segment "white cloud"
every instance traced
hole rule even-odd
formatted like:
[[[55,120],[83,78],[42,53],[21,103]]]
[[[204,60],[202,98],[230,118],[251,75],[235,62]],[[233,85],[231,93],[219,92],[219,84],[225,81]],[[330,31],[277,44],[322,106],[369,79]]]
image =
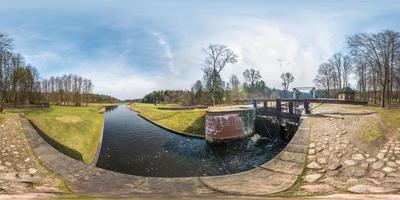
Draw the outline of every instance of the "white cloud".
[[[152,91],[157,89],[158,81],[153,78],[154,77],[145,76],[133,70],[122,61],[120,60],[109,60],[92,60],[80,63],[78,67],[72,73],[76,73],[80,75],[85,78],[91,79],[94,85],[94,92],[113,96],[122,99],[141,98],[146,94]]]
[[[174,64],[174,58],[172,53],[171,50],[169,43],[163,38],[159,32],[151,31],[151,34],[157,38],[158,39],[158,43],[164,48],[165,52],[165,59],[167,60],[168,64],[169,70],[176,75],[177,73],[177,71]]]
[[[187,75],[189,73],[201,74],[200,64],[202,55],[200,49],[210,43],[219,43],[224,44],[239,54],[239,62],[228,66],[221,72],[226,81],[230,75],[235,74],[242,79],[242,74],[245,69],[252,68],[259,70],[267,85],[271,87],[281,87],[280,73],[290,71],[295,77],[295,81],[291,86],[312,86],[318,65],[323,62],[336,51],[346,44],[337,41],[343,41],[345,33],[341,33],[337,23],[332,23],[328,24],[324,23],[325,18],[316,19],[307,23],[278,23],[275,21],[250,18],[242,18],[240,19],[232,19],[232,21],[214,22],[216,27],[207,27],[210,31],[208,35],[202,38],[198,38],[198,42],[193,42],[188,50],[187,48],[175,57],[187,58],[184,63],[194,63],[188,60],[195,57],[199,63],[192,66],[177,64],[178,71],[185,71]],[[282,63],[277,61],[282,59]]]
[[[40,51],[29,54],[24,54],[25,59],[28,63],[32,63],[33,64],[40,70],[44,68],[46,67],[44,66],[48,66],[48,63],[52,63],[60,61],[61,57],[59,54],[50,51],[44,50],[45,51]]]
[[[204,58],[201,49],[212,43],[223,43],[240,55],[238,63],[226,67],[222,73],[225,80],[233,73],[242,79],[242,72],[246,69],[252,67],[259,69],[268,86],[281,87],[280,73],[288,71],[294,74],[295,80],[292,86],[311,86],[319,64],[325,61],[334,53],[343,49],[346,34],[369,30],[377,27],[367,23],[382,13],[396,13],[399,8],[395,7],[386,12],[387,6],[380,5],[381,9],[376,11],[376,6],[370,10],[360,9],[359,3],[349,4],[334,3],[330,4],[303,3],[290,5],[283,3],[277,6],[273,3],[252,4],[240,2],[235,9],[220,10],[225,4],[217,5],[213,2],[200,2],[193,11],[176,5],[173,11],[157,5],[158,10],[145,9],[141,12],[136,3],[128,4],[124,2],[111,5],[105,3],[98,7],[82,6],[82,9],[92,11],[83,15],[91,15],[98,12],[98,22],[118,32],[123,33],[121,38],[113,38],[112,34],[97,32],[97,34],[117,43],[124,39],[122,47],[102,45],[96,49],[96,53],[86,57],[85,51],[78,55],[74,54],[81,47],[85,47],[85,42],[97,44],[94,40],[75,40],[83,30],[90,32],[94,31],[86,24],[97,24],[92,21],[84,23],[74,22],[68,29],[77,29],[77,35],[71,39],[53,38],[59,30],[55,28],[53,32],[38,34],[41,27],[35,20],[27,19],[19,26],[13,24],[8,28],[16,39],[16,49],[24,55],[27,61],[37,66],[42,74],[59,76],[64,73],[76,73],[91,79],[95,85],[95,92],[113,95],[119,98],[139,98],[153,90],[166,89],[189,89],[192,83],[202,78],[201,64]],[[56,8],[54,16],[58,16],[58,9],[66,9],[62,6],[52,5]],[[156,65],[165,61],[168,69]],[[71,12],[75,9],[70,9],[71,14],[82,15],[81,11]],[[156,60],[150,64],[143,61],[147,59]],[[154,49],[154,41],[161,52],[160,56],[158,49]],[[123,38],[124,34],[133,36],[131,38]],[[135,56],[130,53],[136,47]],[[136,12],[132,12],[133,7],[137,8]],[[151,34],[150,41],[146,34]],[[29,41],[40,41],[35,44]],[[143,7],[149,8],[145,2]]]

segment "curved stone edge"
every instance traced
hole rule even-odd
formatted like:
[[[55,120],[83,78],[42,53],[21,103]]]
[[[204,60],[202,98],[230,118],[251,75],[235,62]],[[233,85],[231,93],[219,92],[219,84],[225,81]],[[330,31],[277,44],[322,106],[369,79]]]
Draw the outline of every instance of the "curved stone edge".
[[[99,196],[126,196],[142,194],[156,194],[168,196],[185,195],[200,195],[219,194],[223,193],[245,195],[263,195],[275,193],[286,190],[294,184],[302,170],[305,166],[300,167],[302,161],[304,166],[305,152],[301,149],[306,145],[309,134],[308,120],[304,117],[298,130],[284,150],[271,160],[259,167],[248,171],[235,174],[218,176],[202,177],[167,178],[145,177],[119,173],[84,164],[84,163],[73,159],[59,152],[46,142],[36,131],[27,119],[21,117],[24,132],[33,150],[43,165],[65,181],[69,189],[74,192],[80,194]],[[281,165],[290,166],[285,168]]]
[[[103,113],[102,126],[100,130],[100,131],[99,135],[100,134],[98,146],[94,157],[91,163],[92,166],[96,166],[96,164],[97,164],[101,149],[102,145],[103,136],[104,132],[104,127],[105,117],[105,113]]]
[[[304,170],[305,160],[307,152],[308,142],[310,131],[309,121],[307,117],[303,115],[301,124],[293,137],[286,147],[274,158],[257,168],[248,171],[235,174],[222,176],[202,177],[199,178],[204,184],[214,190],[230,194],[245,195],[266,195],[284,191],[290,188],[297,180]]]
[[[54,148],[41,137],[26,118],[20,117],[25,135],[30,144],[33,151],[40,161],[42,165],[52,172],[61,179],[64,180],[69,190],[78,194],[103,197],[112,196],[118,196],[122,197],[126,196],[137,195],[156,194],[165,196],[172,195],[190,195],[213,194],[218,193],[204,186],[197,177],[169,178],[147,177],[125,174],[95,167],[69,157],[63,154]]]
[[[138,185],[143,182],[143,178],[135,176],[127,175],[105,170],[88,165],[69,157],[59,152],[47,143],[36,131],[31,125],[29,121],[23,117],[20,118],[23,126],[24,132],[34,152],[44,166],[66,182],[69,189],[78,193],[96,193],[99,191],[107,192],[109,190],[102,184],[98,184],[97,180],[101,177],[102,180],[110,180],[117,177],[124,180],[124,181],[133,185]],[[116,187],[124,187],[120,182],[112,184]]]

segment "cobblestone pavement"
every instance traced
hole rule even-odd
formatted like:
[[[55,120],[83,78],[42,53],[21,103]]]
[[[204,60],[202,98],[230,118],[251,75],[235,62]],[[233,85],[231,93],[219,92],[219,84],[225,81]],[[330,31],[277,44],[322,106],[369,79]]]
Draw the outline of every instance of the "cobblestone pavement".
[[[6,118],[3,124],[0,124],[0,193],[7,194],[30,193],[34,192],[47,193],[56,193],[60,192],[59,185],[60,181],[47,170],[41,166],[39,162],[32,152],[31,148],[23,133],[19,115],[15,113],[7,113]]]
[[[311,130],[306,174],[303,178],[305,184],[301,189],[306,192],[315,193],[335,193],[342,192],[365,193],[394,193],[398,194],[400,190],[400,139],[394,137],[388,138],[379,146],[373,151],[369,153],[363,148],[359,148],[363,144],[355,140],[351,140],[352,136],[359,129],[362,122],[368,118],[377,117],[377,114],[364,109],[343,109],[343,106],[329,106],[316,109],[310,123]]]

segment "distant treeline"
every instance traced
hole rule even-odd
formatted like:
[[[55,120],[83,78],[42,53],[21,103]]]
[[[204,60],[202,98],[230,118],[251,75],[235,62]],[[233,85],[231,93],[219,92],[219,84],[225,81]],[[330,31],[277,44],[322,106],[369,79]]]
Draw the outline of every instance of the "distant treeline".
[[[89,95],[93,89],[93,85],[91,81],[83,78],[77,75],[69,74],[70,75],[65,75],[58,77],[52,77],[48,79],[41,80],[41,90],[42,96],[47,102],[51,104],[80,106],[83,104],[88,104],[90,101]]]
[[[91,103],[116,103],[120,101],[120,100],[114,97],[108,95],[98,94],[89,94],[88,96],[90,104]]]
[[[282,73],[281,75],[283,90],[267,87],[259,71],[252,68],[247,69],[242,73],[244,82],[240,83],[239,79],[234,73],[230,76],[228,81],[224,81],[219,73],[224,69],[226,65],[236,63],[238,59],[238,55],[224,45],[218,44],[211,44],[203,50],[205,57],[202,70],[203,70],[203,80],[197,80],[192,86],[190,90],[167,90],[155,91],[145,96],[142,100],[143,102],[152,103],[178,103],[186,105],[200,105],[231,104],[236,100],[251,99],[278,98],[276,97],[287,98],[292,97],[292,93],[288,90],[290,84],[294,81],[294,77],[290,72]]]
[[[192,90],[162,90],[158,91],[154,91],[144,96],[141,101],[144,103],[163,103],[170,104],[193,105],[212,105],[211,95],[209,91],[199,90],[196,91]],[[221,104],[232,104],[236,100],[252,99],[252,95],[250,91],[243,88],[238,89],[233,89],[225,90],[221,95],[216,97],[216,103]],[[255,93],[254,98],[257,99],[274,99],[278,97],[285,98],[290,98],[294,95],[292,92],[274,88],[265,87],[264,90],[259,90]],[[301,98],[312,98],[311,94],[305,93],[301,94]]]
[[[23,57],[18,53],[13,52],[12,45],[12,41],[7,35],[0,33],[0,104],[11,104],[14,106],[26,104],[47,103],[62,105],[72,105],[77,106],[86,105],[91,102],[114,102],[119,100],[109,96],[103,95],[92,94],[93,85],[91,80],[82,78],[78,75],[65,75],[58,77],[52,77],[48,79],[41,79],[36,68],[25,62]]]

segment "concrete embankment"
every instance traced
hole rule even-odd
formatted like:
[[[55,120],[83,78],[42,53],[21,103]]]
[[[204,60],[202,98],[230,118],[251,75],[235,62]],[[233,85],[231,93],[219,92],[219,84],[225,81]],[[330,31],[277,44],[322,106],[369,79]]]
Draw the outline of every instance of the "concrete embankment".
[[[294,184],[298,176],[303,170],[309,134],[308,119],[304,118],[297,132],[288,145],[278,156],[261,166],[245,172],[228,175],[204,177],[168,178],[146,177],[118,173],[94,167],[68,157],[59,152],[48,144],[36,131],[26,119],[22,119],[24,131],[35,153],[43,164],[60,178],[64,179],[69,189],[74,192],[79,194],[101,196],[138,196],[142,195],[182,196],[226,197],[237,194],[244,195],[265,195],[278,192],[285,190]]]

